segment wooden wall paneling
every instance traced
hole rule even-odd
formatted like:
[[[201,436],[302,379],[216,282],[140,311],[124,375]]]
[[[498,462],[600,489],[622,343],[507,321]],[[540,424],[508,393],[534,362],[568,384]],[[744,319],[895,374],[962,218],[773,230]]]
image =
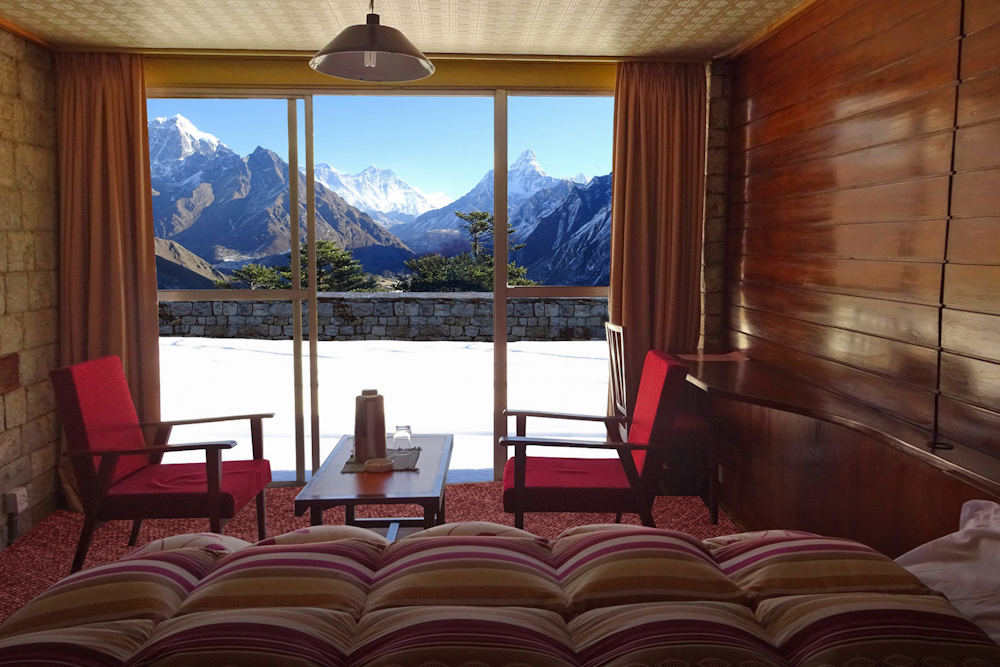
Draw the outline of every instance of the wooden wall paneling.
[[[830,391],[865,404],[906,420],[924,429],[933,429],[934,397],[932,393],[867,372],[805,353],[739,332],[732,331],[733,346],[752,359],[761,361],[794,376],[817,384]]]
[[[905,383],[933,392],[937,386],[937,350],[857,332],[810,323],[795,318],[795,305],[790,303],[785,315],[734,307],[729,312],[731,326],[737,331],[812,355],[886,377],[891,380]]]
[[[987,170],[963,173],[956,173],[953,180],[951,213],[956,217],[983,217],[995,215],[1000,211],[1000,169]]]
[[[939,432],[948,437],[994,457],[1000,458],[1000,413],[982,408],[942,395],[939,400],[938,426]]]
[[[740,124],[755,120],[817,94],[867,75],[923,51],[958,37],[961,18],[961,0],[922,0],[915,2],[904,0],[887,0],[868,4],[863,7],[871,16],[856,16],[860,10],[841,19],[868,24],[871,28],[860,41],[857,32],[845,33],[844,39],[838,39],[840,32],[831,35],[827,32],[782,53],[768,64],[767,71],[776,73],[779,84],[751,93],[750,98],[734,104],[733,117]],[[811,65],[807,76],[793,76],[800,69],[791,64],[797,62]],[[843,48],[842,42],[848,42],[848,47],[838,53],[835,49]],[[929,5],[933,6],[918,14],[912,15]],[[910,16],[894,25],[903,16]]]
[[[752,531],[780,526],[857,539],[893,557],[926,542],[956,530],[962,504],[968,500],[990,496],[918,458],[905,455],[868,436],[848,428],[801,415],[716,397],[710,405],[730,436],[738,438],[732,447],[754,452],[747,470],[724,472],[720,488],[723,509],[741,526]],[[741,493],[734,499],[726,480],[736,479]]]
[[[967,127],[959,127],[955,135],[955,170],[963,171],[995,167],[1000,167],[1000,120]]]
[[[742,247],[741,254],[756,254],[818,256],[859,259],[902,259],[922,261],[940,261],[944,259],[946,222],[942,220],[900,221],[873,223],[771,227],[730,230],[728,235],[742,237],[731,239],[731,247]]]
[[[872,0],[843,0],[836,2],[818,2],[769,37],[763,42],[735,61],[735,100],[741,100],[747,96],[744,88],[747,78],[766,66],[767,61],[801,40],[820,30],[855,8]]]
[[[746,125],[744,130],[733,133],[731,144],[736,152],[750,149],[809,129],[819,125],[847,118],[902,101],[953,82],[958,66],[958,39],[925,51],[864,77],[830,89],[813,97],[801,101]]]
[[[936,346],[938,342],[938,308],[933,306],[815,291],[804,289],[787,288],[746,282],[730,282],[729,302],[732,306],[743,307],[779,313],[792,312],[797,318],[818,324],[871,334],[928,347]]]
[[[942,311],[941,334],[941,345],[943,349],[961,354],[974,356],[993,361],[1000,362],[1000,315],[964,311],[946,308]]]
[[[975,77],[962,81],[958,94],[958,126],[962,126],[994,119],[1000,118],[1000,67],[986,72]]]
[[[994,23],[974,32],[966,34],[962,45],[961,78],[967,78],[1000,66],[1000,60],[997,55],[998,45],[1000,41],[1000,22]]]
[[[811,287],[842,293],[928,304],[937,304],[940,295],[941,265],[932,263],[891,261],[854,260],[823,258],[784,258],[779,261],[772,257],[749,255],[728,260],[727,274],[734,278],[783,286]]]
[[[946,352],[941,353],[940,387],[943,394],[995,411],[1000,411],[1000,363],[976,359]]]
[[[907,140],[945,130],[952,130],[955,104],[955,92],[954,83],[869,112],[809,129],[797,134],[733,155],[730,166],[733,177],[738,178],[783,165],[834,156],[881,144]]]
[[[749,227],[776,225],[847,223],[923,219],[944,219],[948,214],[949,177],[935,177],[925,179],[861,187],[836,191],[795,195],[764,201],[732,204],[730,208],[730,224],[737,227]]]
[[[964,25],[966,32],[971,33],[987,26],[995,22],[1000,22],[1000,4],[995,0],[965,0],[965,18]]]
[[[972,311],[1000,314],[1000,298],[997,293],[1000,282],[1000,266],[948,264],[945,269],[944,301],[947,306]]]
[[[795,76],[804,70],[814,71],[871,36],[880,34],[934,6],[940,4],[943,0],[880,0],[866,2],[852,9],[832,22],[822,32],[813,32],[772,57],[765,67],[758,67],[746,72],[744,76],[739,77],[740,85],[736,98],[737,102],[749,97],[755,97],[768,88],[782,87],[786,80],[801,81],[812,77]]]
[[[948,131],[899,143],[884,144],[844,154],[757,171],[745,178],[733,180],[730,185],[731,201],[739,202],[764,200],[792,193],[805,193],[848,188],[948,174],[951,170],[953,141],[953,132]]]
[[[949,261],[959,263],[992,264],[1000,264],[1000,217],[985,218],[955,219],[950,222],[947,252]]]

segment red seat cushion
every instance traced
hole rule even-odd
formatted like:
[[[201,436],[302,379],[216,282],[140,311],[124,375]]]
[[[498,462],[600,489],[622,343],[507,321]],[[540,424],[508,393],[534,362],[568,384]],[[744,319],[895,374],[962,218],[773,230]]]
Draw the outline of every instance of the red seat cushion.
[[[206,466],[202,463],[162,464],[148,466],[114,484],[110,489],[101,511],[102,518],[112,519],[153,518],[198,518],[208,516]],[[231,518],[262,490],[272,479],[268,460],[222,461],[222,480],[220,490],[221,518]]]
[[[599,512],[634,511],[634,502],[626,475],[619,459],[592,459],[528,457],[526,463],[525,507],[532,511],[565,512]],[[514,512],[514,458],[507,460],[503,475],[503,504],[506,512]]]

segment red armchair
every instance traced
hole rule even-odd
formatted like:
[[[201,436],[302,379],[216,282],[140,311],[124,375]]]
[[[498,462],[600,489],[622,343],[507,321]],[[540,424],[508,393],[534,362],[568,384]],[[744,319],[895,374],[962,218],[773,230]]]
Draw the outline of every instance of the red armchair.
[[[524,512],[580,512],[615,513],[618,522],[623,512],[638,513],[644,525],[656,526],[652,515],[652,501],[659,493],[661,477],[680,449],[701,446],[710,453],[711,426],[695,413],[682,408],[681,397],[687,374],[686,367],[666,353],[654,350],[647,353],[626,442],[615,442],[616,426],[628,420],[619,416],[597,417],[538,412],[508,411],[506,415],[516,417],[517,437],[501,438],[501,446],[514,446],[515,456],[507,461],[503,475],[503,502],[505,511],[515,513],[515,526],[523,528]],[[611,438],[608,442],[571,441],[526,437],[527,417],[604,421]],[[528,445],[609,449],[618,452],[618,458],[593,459],[526,457]],[[708,504],[712,524],[718,522],[712,474],[708,474]]]
[[[212,532],[220,532],[224,524],[255,497],[260,540],[266,538],[265,488],[271,480],[269,461],[263,459],[262,420],[274,414],[256,414],[141,424],[137,416],[120,359],[116,356],[109,356],[51,371],[60,416],[86,514],[71,572],[77,572],[82,566],[95,530],[104,520],[133,520],[129,544],[135,545],[143,518],[209,518]],[[234,447],[236,443],[231,441],[167,445],[172,426],[222,421],[236,419],[250,419],[253,461],[221,461],[221,450]],[[205,450],[206,464],[160,464],[165,451]],[[147,446],[142,428],[156,426],[153,446]]]

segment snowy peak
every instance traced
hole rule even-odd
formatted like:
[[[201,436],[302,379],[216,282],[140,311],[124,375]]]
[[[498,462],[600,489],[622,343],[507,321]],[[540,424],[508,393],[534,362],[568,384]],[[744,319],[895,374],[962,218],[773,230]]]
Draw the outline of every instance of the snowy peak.
[[[315,178],[334,191],[350,204],[382,220],[395,218],[396,222],[406,222],[423,213],[448,204],[451,200],[442,194],[426,195],[400,178],[391,169],[382,169],[373,165],[354,175],[343,173],[326,163],[318,163],[315,168]]]
[[[165,175],[177,168],[185,159],[193,155],[200,155],[207,158],[222,152],[233,152],[213,135],[198,130],[193,123],[182,115],[178,114],[171,117],[159,117],[148,121],[151,169],[154,174]]]

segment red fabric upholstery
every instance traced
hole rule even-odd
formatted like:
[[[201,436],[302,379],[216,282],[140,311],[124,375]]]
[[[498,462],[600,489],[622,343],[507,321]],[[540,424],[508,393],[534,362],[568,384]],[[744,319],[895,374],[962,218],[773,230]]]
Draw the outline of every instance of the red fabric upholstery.
[[[668,354],[655,350],[648,353],[644,363],[633,419],[629,431],[629,443],[651,445],[657,464],[648,467],[646,451],[633,453],[637,469],[651,495],[666,459],[673,449],[703,444],[711,433],[711,426],[696,413],[680,409],[682,393],[687,374],[686,367]],[[635,501],[620,459],[589,459],[526,457],[525,510],[530,511],[557,512],[635,512]],[[514,458],[507,460],[503,475],[503,500],[505,511],[514,513]]]
[[[108,519],[157,518],[195,518],[208,516],[206,465],[199,463],[185,464],[161,464],[148,466],[113,485],[109,491],[101,515]],[[271,481],[270,467],[267,460],[222,461],[222,478],[220,490],[221,518],[231,518]]]
[[[659,350],[650,350],[645,358],[631,423],[629,427],[628,439],[631,444],[666,444],[670,437],[673,422],[681,404],[681,397],[687,374],[687,368],[673,357]],[[646,451],[635,451],[633,455],[637,469],[642,476],[645,463]]]
[[[525,507],[530,510],[543,508],[549,512],[634,512],[634,501],[626,475],[618,458],[608,459],[591,459],[528,457],[526,467]],[[503,474],[503,504],[505,512],[514,512],[514,458],[507,460]]]
[[[59,410],[59,416],[66,433],[68,447],[73,451],[96,450],[127,450],[145,448],[145,441],[127,383],[121,360],[116,356],[108,356],[52,371],[51,376]],[[112,479],[115,483],[150,464],[148,456],[122,456],[118,462]],[[91,485],[101,459],[94,457],[92,465],[84,458],[74,458],[75,472],[81,485]]]

